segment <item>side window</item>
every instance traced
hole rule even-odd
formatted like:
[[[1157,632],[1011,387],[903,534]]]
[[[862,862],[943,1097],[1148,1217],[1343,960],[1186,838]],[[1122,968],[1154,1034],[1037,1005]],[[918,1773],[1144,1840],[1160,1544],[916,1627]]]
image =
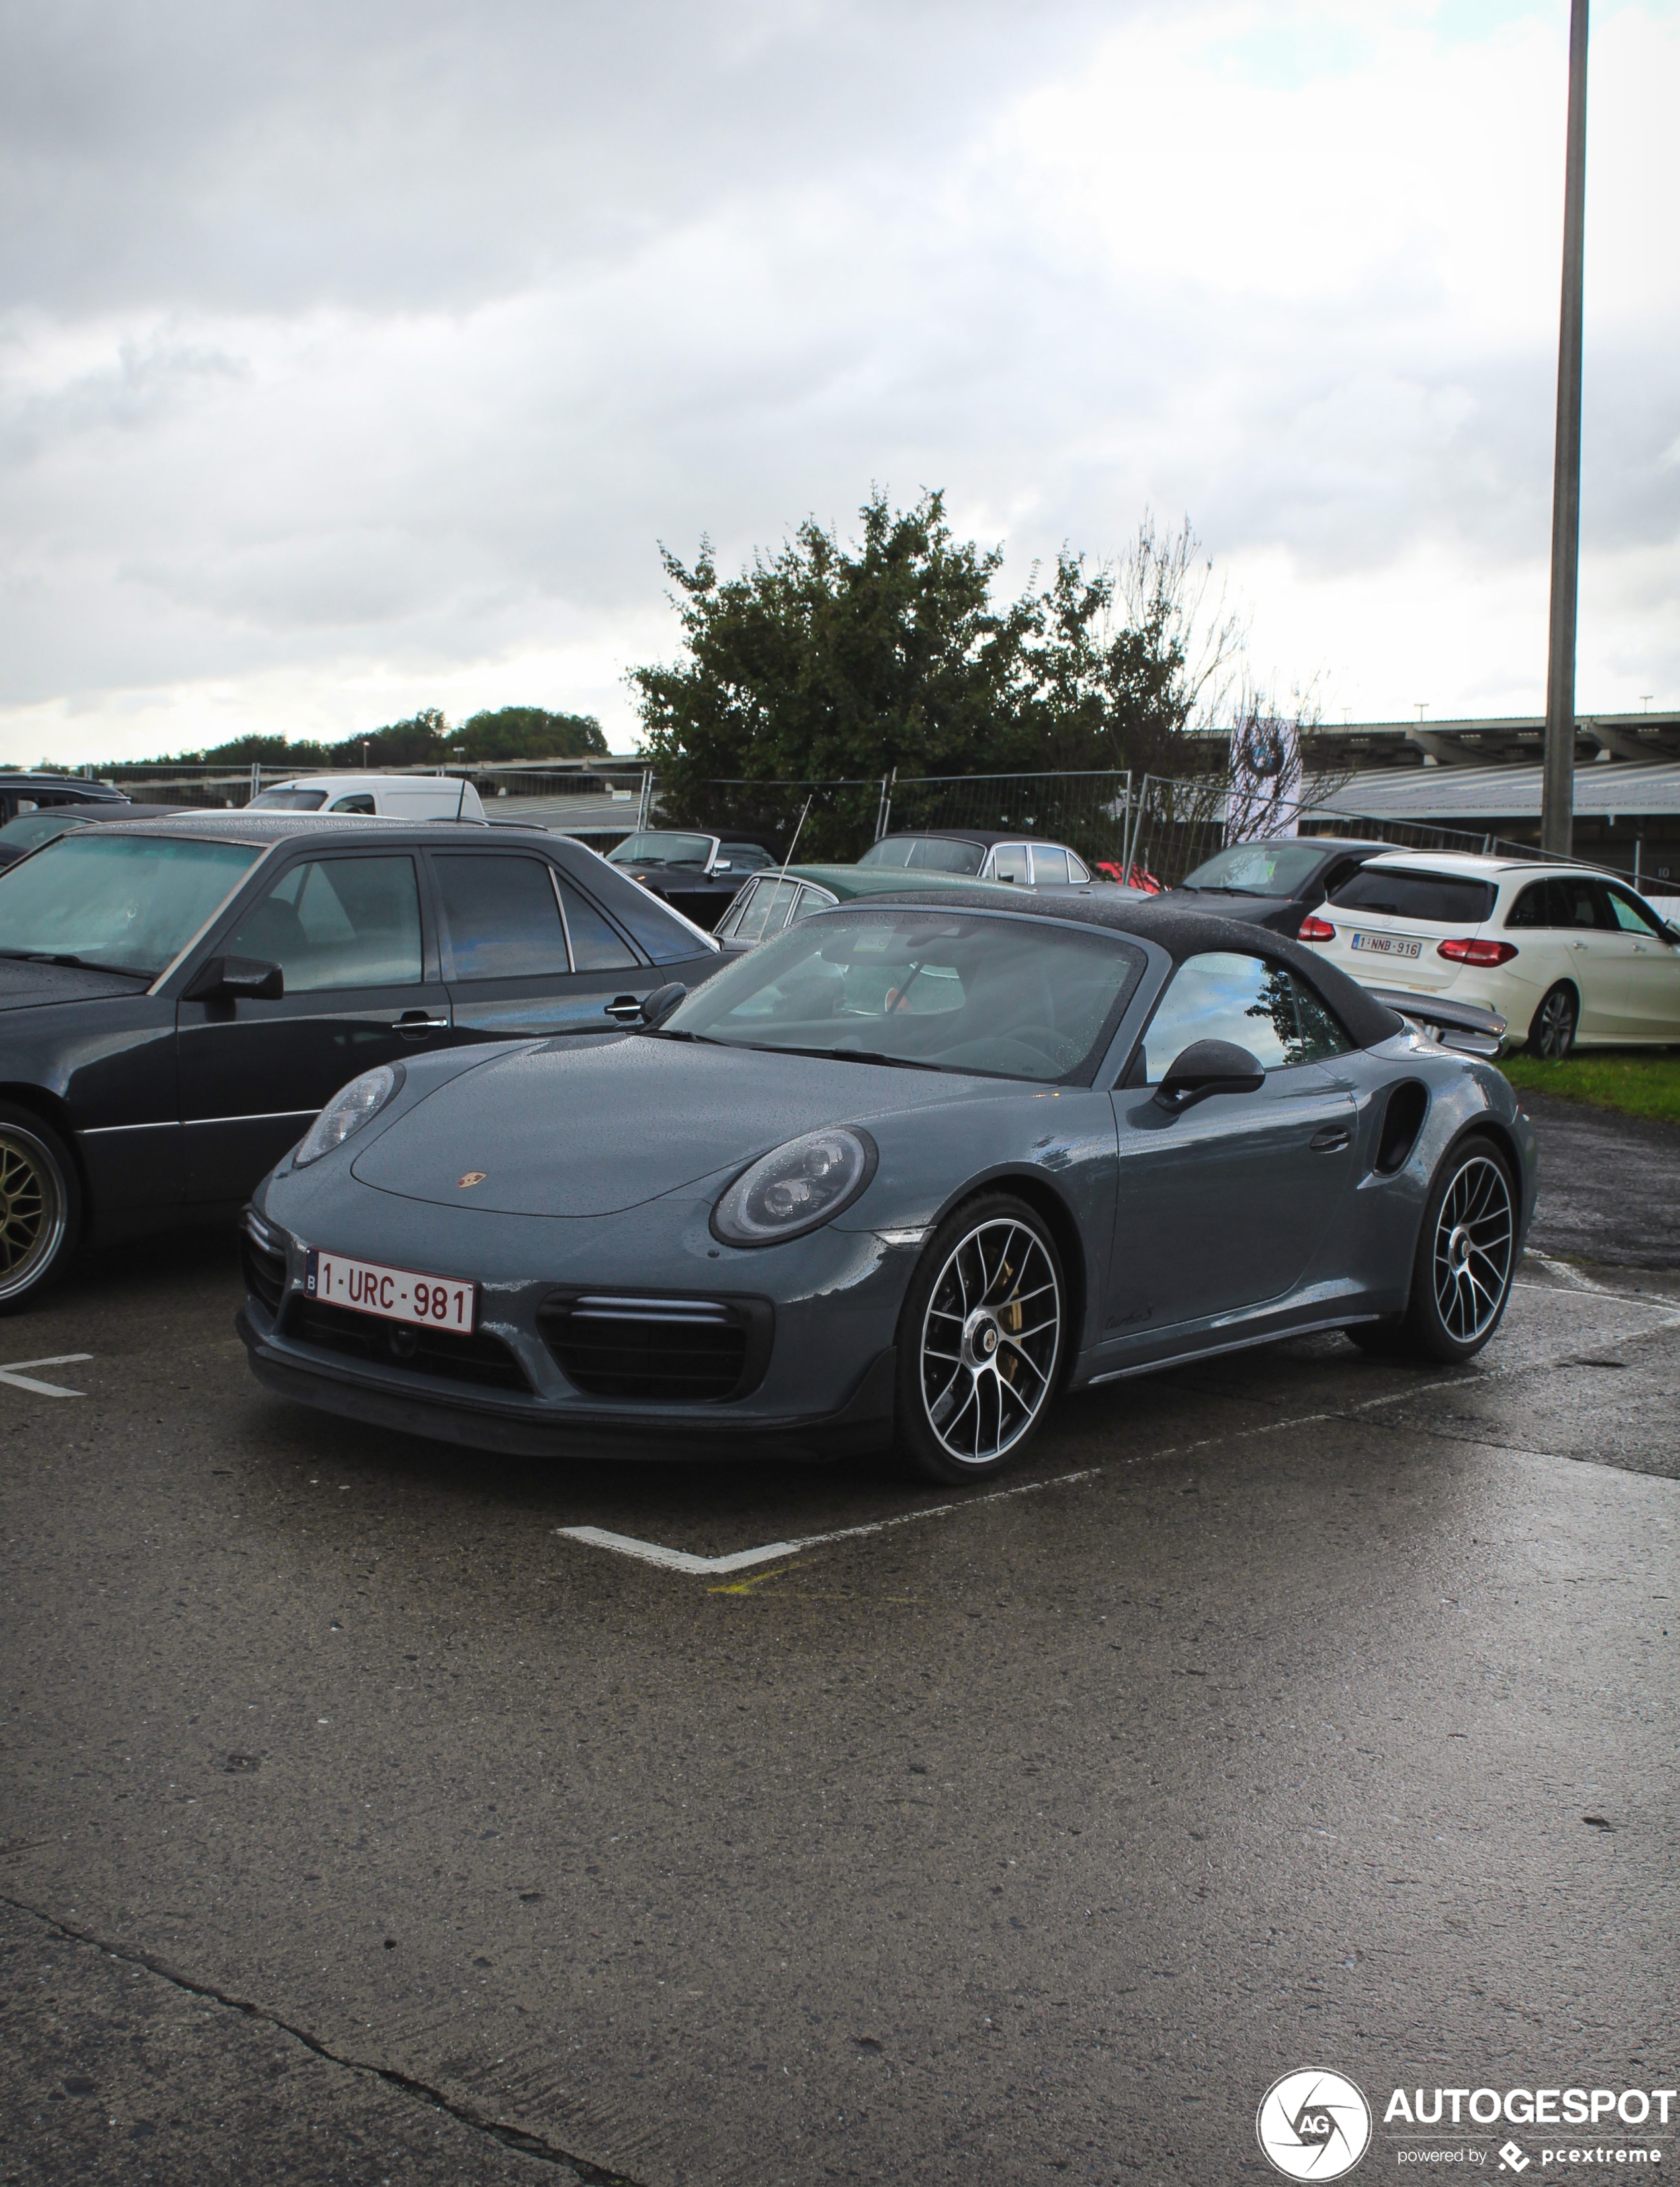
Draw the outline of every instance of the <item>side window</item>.
[[[404,855],[308,861],[290,869],[248,914],[238,931],[222,945],[224,953],[280,965],[288,994],[349,987],[419,984],[422,977],[421,930],[418,890],[413,859]]]
[[[1026,848],[1025,845],[997,845],[992,857],[992,875],[997,881],[1028,885],[1030,878]]]
[[[1346,1053],[1352,1044],[1322,1000],[1287,968],[1256,957],[1233,953],[1208,953],[1185,959],[1174,974],[1145,1035],[1145,1083],[1159,1084],[1177,1057],[1197,1040],[1224,1040],[1250,1051],[1268,1071]]]
[[[1606,890],[1611,911],[1620,930],[1643,936],[1657,936],[1660,931],[1654,917],[1634,900],[1613,885],[1607,885]]]
[[[1032,849],[1033,879],[1036,885],[1066,885],[1069,880],[1069,856],[1065,849],[1036,846]]]
[[[833,904],[835,900],[827,891],[806,885],[801,889],[796,903],[788,923],[795,924]]]
[[[745,900],[730,930],[731,937],[745,942],[757,942],[782,931],[788,923],[799,885],[784,880],[760,879],[749,884],[744,893]]]
[[[638,961],[626,943],[592,902],[562,874],[553,875],[564,903],[574,964],[578,971],[635,969]]]
[[[1070,852],[1067,853],[1070,870],[1070,878],[1072,882],[1081,885],[1088,885],[1091,881],[1091,874],[1077,856]]]
[[[450,945],[453,977],[462,981],[568,974],[570,969],[559,905],[547,861],[529,857],[445,854],[434,857]]]
[[[1590,879],[1559,875],[1547,882],[1548,924],[1552,927],[1582,930],[1609,927],[1612,924],[1606,908],[1602,907],[1598,889]]]
[[[371,793],[356,793],[341,797],[334,801],[329,808],[333,812],[351,812],[368,815],[374,814],[375,810],[374,798]]]
[[[1506,917],[1506,929],[1540,929],[1550,925],[1547,906],[1548,884],[1542,880],[1528,884],[1519,894]]]

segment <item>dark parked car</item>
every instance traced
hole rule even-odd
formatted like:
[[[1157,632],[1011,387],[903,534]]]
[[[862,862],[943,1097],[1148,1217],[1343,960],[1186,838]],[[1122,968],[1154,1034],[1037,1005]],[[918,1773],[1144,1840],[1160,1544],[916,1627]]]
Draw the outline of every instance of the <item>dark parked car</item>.
[[[20,814],[0,826],[0,869],[4,867],[76,828],[168,816],[176,809],[133,806],[125,800],[54,804]]]
[[[0,772],[0,824],[11,821],[20,813],[51,807],[112,803],[126,806],[128,802],[123,793],[105,784],[73,778],[18,772]]]
[[[693,987],[720,964],[716,944],[575,841],[537,829],[230,812],[74,830],[0,874],[0,1309],[21,1305],[63,1268],[79,1237],[103,1242],[234,1209],[341,1086],[372,1065],[415,1062],[440,1048],[537,1034],[603,1032],[638,1015],[641,998],[675,979]]]
[[[1089,887],[1093,877],[1082,859],[1067,846],[1015,831],[982,829],[936,830],[891,834],[872,845],[857,863],[865,868],[937,872],[1037,889]]]
[[[749,876],[775,863],[772,852],[758,843],[694,832],[655,830],[635,833],[609,853],[609,862],[704,929],[713,929]]]
[[[835,1453],[897,1443],[916,1466],[940,1481],[982,1480],[1023,1450],[1057,1392],[1305,1331],[1345,1328],[1361,1344],[1451,1361],[1472,1358],[1497,1327],[1534,1199],[1533,1135],[1506,1080],[1488,1064],[1441,1052],[1309,951],[1256,926],[1104,897],[998,901],[994,891],[857,901],[818,912],[739,958],[640,1033],[384,1063],[346,1088],[256,1195],[247,1218],[244,1335],[258,1378],[276,1391],[345,1416],[482,1447],[534,1453]]]
[[[1345,885],[1367,861],[1394,847],[1387,843],[1320,837],[1293,837],[1232,845],[1199,865],[1161,899],[1185,908],[1205,908],[1295,938],[1321,938],[1303,933],[1303,923],[1333,891]]]

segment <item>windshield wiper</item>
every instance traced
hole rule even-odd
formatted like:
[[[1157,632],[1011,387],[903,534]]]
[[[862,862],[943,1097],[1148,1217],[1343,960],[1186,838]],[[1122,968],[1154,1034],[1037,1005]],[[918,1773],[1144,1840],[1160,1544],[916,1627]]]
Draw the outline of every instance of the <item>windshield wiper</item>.
[[[686,1029],[641,1026],[629,1029],[639,1037],[653,1037],[684,1043],[734,1047],[743,1044],[724,1041]]]
[[[102,964],[73,953],[36,951],[0,950],[0,956],[12,960],[44,964],[80,969],[87,969],[150,981],[158,977],[153,970]]]
[[[726,1044],[759,1052],[797,1055],[823,1060],[838,1060],[939,1072],[944,1072],[947,1067],[932,1062],[882,1052],[853,1049],[835,1049],[735,1042]]]

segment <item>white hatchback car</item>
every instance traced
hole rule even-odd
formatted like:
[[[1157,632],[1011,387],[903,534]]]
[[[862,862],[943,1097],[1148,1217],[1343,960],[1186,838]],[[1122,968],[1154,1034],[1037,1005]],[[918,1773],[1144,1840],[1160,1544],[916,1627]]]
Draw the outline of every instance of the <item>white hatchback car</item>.
[[[1619,877],[1580,866],[1469,855],[1395,851],[1371,859],[1302,925],[1300,935],[1365,985],[1442,996],[1496,1010],[1509,1021],[1510,1046],[1526,1040],[1531,1051],[1552,1058],[1565,1057],[1576,1043],[1614,1046],[1680,1043],[1680,933]]]

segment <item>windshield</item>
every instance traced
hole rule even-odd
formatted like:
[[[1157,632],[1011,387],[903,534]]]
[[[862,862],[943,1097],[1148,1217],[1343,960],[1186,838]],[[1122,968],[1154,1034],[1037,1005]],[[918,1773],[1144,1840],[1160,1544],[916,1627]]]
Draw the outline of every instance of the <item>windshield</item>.
[[[265,791],[249,801],[245,810],[311,812],[319,810],[325,802],[328,793],[323,790],[283,789]]]
[[[680,1005],[661,1030],[729,1043],[885,1061],[964,1073],[1045,1082],[1069,1079],[1093,1069],[1142,968],[1142,953],[1113,936],[972,914],[848,909],[804,920],[722,971]]]
[[[986,857],[983,845],[919,836],[887,837],[874,845],[857,862],[861,866],[931,870],[968,875],[978,874]]]
[[[260,846],[121,835],[91,828],[75,830],[0,874],[0,955],[73,959],[101,968],[155,977],[174,959],[223,902],[261,854]]]
[[[659,831],[635,834],[609,854],[609,862],[615,864],[680,865],[705,866],[711,857],[714,840],[711,836]]]
[[[1289,839],[1233,846],[1216,854],[1186,876],[1182,886],[1228,891],[1259,896],[1287,897],[1304,883],[1328,854],[1324,841]]]
[[[60,808],[24,813],[0,828],[0,841],[14,846],[22,852],[85,823],[85,816]]]

